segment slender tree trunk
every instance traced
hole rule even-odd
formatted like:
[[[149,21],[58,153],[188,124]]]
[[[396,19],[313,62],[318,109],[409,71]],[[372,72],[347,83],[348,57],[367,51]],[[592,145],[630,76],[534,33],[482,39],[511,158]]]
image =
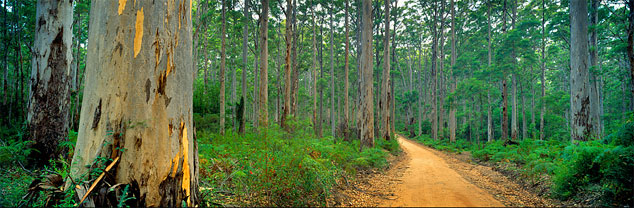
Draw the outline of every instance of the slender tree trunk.
[[[451,81],[450,93],[454,93],[456,89],[456,80],[453,74],[453,68],[455,67],[457,55],[456,53],[455,26],[455,9],[454,0],[451,0],[450,4],[451,4],[451,43],[451,64],[449,74]],[[456,102],[452,100],[450,107],[449,119],[450,137],[450,141],[453,142],[456,140],[456,130],[457,126],[456,119]]]
[[[331,133],[333,137],[336,137],[335,132],[335,113],[334,115],[335,108],[334,101],[335,93],[334,86],[335,88],[334,75],[335,77],[334,70],[334,46],[333,48],[334,42],[334,27],[333,20],[334,18],[332,13],[333,7],[329,8],[330,16],[330,45],[329,43],[330,51],[330,65],[331,89],[331,97],[330,102],[331,106],[330,110],[331,128]]]
[[[114,165],[103,183],[98,183],[97,190],[110,187],[104,183],[129,185],[131,190],[137,190],[130,202],[137,206],[153,206],[170,207],[186,205],[190,208],[198,204],[198,153],[192,118],[193,69],[192,64],[192,36],[191,5],[188,1],[180,7],[170,7],[166,4],[154,4],[149,0],[137,0],[135,4],[129,1],[125,4],[119,4],[108,1],[92,1],[89,37],[86,74],[86,82],[80,119],[79,132],[69,175],[77,180],[86,175],[96,164],[97,158],[106,158],[112,160],[109,165]],[[79,206],[106,206],[117,201],[100,202],[95,194]],[[84,193],[90,184],[82,183],[75,185],[77,193]],[[69,4],[68,10],[57,9],[62,14],[72,14],[69,0],[64,2]],[[159,46],[155,41],[162,41]]]
[[[323,97],[323,86],[319,86],[319,115],[318,136],[320,139],[323,135],[322,128],[323,120],[323,106],[324,102]],[[319,37],[320,35],[319,44],[319,53],[320,75],[320,79],[324,78],[323,77],[323,27],[322,27],[324,19],[322,18],[321,20]]]
[[[222,5],[221,18],[221,52],[220,71],[219,80],[220,84],[219,97],[219,121],[220,119],[219,133],[224,136],[225,130],[225,76],[226,48],[226,19],[226,15],[225,17],[226,9],[225,0],[221,0]]]
[[[35,41],[34,39],[29,102],[27,120],[30,135],[33,142],[32,146],[35,150],[30,157],[37,158],[37,165],[44,165],[50,159],[55,159],[62,151],[57,145],[67,138],[69,123],[70,95],[70,89],[72,78],[71,74],[72,56],[72,26],[73,12],[72,3],[67,1],[47,0],[48,1],[38,0],[36,18],[40,24],[36,24]]]
[[[360,124],[361,122],[360,137],[360,149],[369,148],[374,147],[374,116],[373,111],[374,111],[372,87],[373,83],[372,60],[372,0],[362,0],[362,19],[363,25],[361,39],[362,48],[360,61],[362,74],[361,81],[362,85],[361,96],[361,117]]]
[[[343,118],[342,125],[342,129],[344,136],[344,140],[350,141],[348,125],[349,125],[349,95],[348,97],[349,91],[349,44],[349,26],[348,28],[349,20],[349,0],[345,0],[345,20],[344,24],[345,30],[345,48],[344,79],[344,94],[343,92],[344,100]]]
[[[588,74],[588,32],[587,1],[570,1],[570,35],[570,57],[571,73],[570,77],[571,97],[571,141],[577,140],[586,141],[592,133],[592,125],[589,119],[590,108]]]
[[[285,31],[286,49],[285,63],[284,74],[284,98],[283,113],[281,119],[280,126],[288,131],[289,130],[286,125],[286,120],[290,112],[290,108],[291,102],[290,98],[291,84],[291,63],[290,61],[291,57],[292,35],[293,34],[292,27],[291,19],[292,13],[292,9],[293,5],[291,0],[286,0],[287,4],[286,9],[286,33]]]
[[[627,41],[627,55],[629,60],[630,68],[630,84],[631,96],[633,100],[634,98],[634,0],[628,0],[627,4],[629,9],[628,19],[629,25],[627,31],[628,40]],[[633,111],[634,111],[634,108],[629,109]],[[634,106],[633,102],[630,106]]]
[[[259,127],[266,128],[268,127],[268,62],[268,22],[269,4],[269,0],[261,0],[262,10],[260,17],[260,77],[259,98],[258,103],[259,101],[259,115],[258,119],[259,123]]]
[[[437,68],[437,64],[438,56],[437,58],[438,42],[437,20],[433,20],[431,28],[432,34],[432,42],[431,65],[431,92],[430,90],[431,96],[431,126],[431,132],[433,140],[438,140],[438,129],[437,100],[437,83],[438,77],[436,73]]]
[[[541,57],[541,99],[540,104],[541,102],[540,123],[540,140],[544,140],[545,137],[544,132],[545,127],[544,124],[544,117],[546,109],[545,102],[545,69],[546,71],[545,65],[546,61],[545,52],[545,33],[546,35],[545,28],[545,1],[547,0],[542,0],[542,30]]]
[[[490,142],[494,140],[493,122],[492,113],[491,93],[490,89],[487,89],[487,103],[488,101],[487,110],[487,141]],[[490,0],[487,3],[488,13],[487,11],[488,31],[488,38],[487,40],[488,44],[487,49],[488,47],[488,71],[491,72],[492,70],[492,50],[491,21],[491,13],[492,1]],[[489,73],[488,79],[490,84],[492,81],[491,73]]]
[[[242,95],[241,99],[246,103],[247,91],[247,82],[246,73],[248,66],[247,54],[248,34],[248,20],[250,16],[249,10],[249,0],[244,0],[244,16],[246,17],[244,21],[243,38],[242,59],[243,63],[243,67],[241,77],[241,89]],[[246,113],[245,115],[246,110],[243,109],[240,116],[241,118],[239,126],[239,133],[243,135],[245,131],[246,117]],[[246,105],[241,106],[244,108]]]
[[[316,37],[316,15],[313,7],[312,10],[312,17],[313,23],[312,27],[313,31],[312,40],[312,51],[313,49],[312,58],[312,71],[313,83],[312,87],[313,101],[313,124],[314,132],[316,136],[320,136],[318,125],[319,125],[319,121],[317,115],[317,62],[316,54],[317,56]]]
[[[441,13],[439,17],[440,21],[440,27],[439,36],[440,34],[439,42],[438,67],[438,81],[437,85],[438,103],[438,109],[437,113],[438,117],[438,137],[442,139],[444,138],[445,116],[444,102],[445,90],[444,61],[445,56],[444,51],[445,36],[444,32],[445,24],[444,16],[445,8],[445,0],[441,0]]]
[[[389,59],[390,49],[389,41],[390,35],[390,0],[384,0],[385,16],[385,21],[383,53],[384,58],[382,78],[381,97],[381,102],[379,103],[379,107],[382,113],[381,136],[384,139],[389,141],[391,133],[390,131],[391,117],[390,113],[391,109],[390,104],[391,100],[390,81],[390,63]]]
[[[502,131],[502,140],[506,141],[508,138],[508,105],[507,101],[508,97],[507,86],[507,79],[506,81],[507,76],[506,72],[503,73],[502,82],[502,125],[501,123]],[[507,0],[504,0],[503,5],[502,32],[506,34],[506,29],[507,4]]]
[[[254,49],[254,78],[253,83],[254,87],[253,98],[254,96],[253,109],[253,125],[257,130],[259,123],[259,84],[260,80],[259,75],[260,74],[259,69],[259,61],[260,61],[259,57],[260,53],[259,44],[260,39],[259,34],[260,29],[258,25],[254,29],[254,39],[253,39],[255,51]],[[259,23],[262,20],[258,20]]]
[[[514,67],[512,73],[511,77],[512,81],[512,108],[511,131],[511,139],[516,140],[519,134],[518,122],[518,97],[517,84],[518,86],[517,79],[517,71],[518,71],[517,67]],[[512,12],[511,25],[512,29],[516,29],[515,23],[517,18],[517,0],[513,0],[512,8]],[[513,61],[513,65],[517,66],[515,47],[514,43],[511,52],[511,57]]]
[[[527,105],[526,104],[526,98],[524,93],[523,92],[521,96],[522,108],[522,139],[527,139],[528,137],[527,125],[526,110]],[[521,90],[521,85],[520,87],[520,92]]]

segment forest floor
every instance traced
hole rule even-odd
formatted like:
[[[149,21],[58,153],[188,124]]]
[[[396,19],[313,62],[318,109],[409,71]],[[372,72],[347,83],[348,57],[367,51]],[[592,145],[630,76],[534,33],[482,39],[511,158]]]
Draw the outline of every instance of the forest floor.
[[[493,206],[497,207],[504,206],[555,206],[556,202],[538,196],[504,175],[490,167],[477,164],[471,161],[471,157],[468,153],[456,154],[449,154],[438,151],[407,139],[399,135],[398,140],[405,153],[390,159],[391,167],[384,172],[375,172],[361,175],[355,182],[349,182],[334,193],[334,206],[467,206],[471,207],[478,206]]]

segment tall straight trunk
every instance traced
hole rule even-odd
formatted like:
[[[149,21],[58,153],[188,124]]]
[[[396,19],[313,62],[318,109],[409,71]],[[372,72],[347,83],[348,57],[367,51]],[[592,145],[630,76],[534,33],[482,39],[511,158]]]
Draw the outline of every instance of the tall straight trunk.
[[[349,134],[348,126],[349,120],[349,98],[348,94],[349,88],[349,46],[349,26],[348,28],[349,20],[349,0],[345,0],[345,20],[344,24],[345,30],[345,53],[344,57],[345,61],[344,66],[344,94],[343,92],[344,101],[343,114],[342,129],[344,136],[344,140],[350,141]]]
[[[35,150],[30,157],[37,158],[37,165],[43,165],[50,159],[55,159],[62,151],[57,145],[67,138],[69,121],[71,74],[72,56],[72,28],[73,10],[72,3],[68,1],[46,0],[38,0],[37,5],[36,18],[40,24],[36,24],[36,30],[33,51],[30,89],[27,122],[30,135],[33,142],[32,146]]]
[[[451,64],[449,74],[451,81],[450,93],[454,93],[456,89],[456,80],[453,74],[453,69],[456,63],[456,46],[455,33],[456,35],[455,26],[455,9],[454,0],[451,0],[450,4],[451,10]],[[456,140],[456,130],[457,126],[456,119],[456,104],[455,100],[451,102],[450,108],[449,119],[450,137],[450,141],[453,142]]]
[[[511,131],[511,139],[516,140],[519,134],[518,122],[518,95],[517,84],[518,86],[517,77],[517,71],[518,71],[517,67],[514,67],[512,73],[511,77],[512,81],[512,108]],[[515,25],[517,17],[517,0],[513,0],[512,11],[511,25],[512,29],[516,29]],[[513,61],[513,65],[517,65],[515,47],[513,44],[513,48],[511,51],[511,57]]]
[[[256,26],[254,29],[254,39],[253,39],[255,51],[254,49],[254,59],[253,63],[254,67],[254,78],[253,83],[254,87],[253,98],[253,126],[257,129],[259,122],[259,60],[260,62],[259,55],[260,54],[259,43],[260,39],[258,34],[260,29]]]
[[[536,134],[535,127],[536,123],[535,122],[535,96],[536,98],[535,90],[535,86],[533,82],[533,80],[532,79],[530,83],[531,87],[531,119],[530,126],[531,138],[534,139],[536,138]],[[533,71],[531,66],[531,72]]]
[[[246,102],[247,92],[247,82],[246,73],[248,66],[247,54],[248,36],[248,20],[250,16],[249,10],[249,0],[244,0],[244,16],[246,17],[244,21],[243,37],[242,58],[243,63],[243,67],[241,75],[241,86],[242,98],[241,96],[242,101]],[[242,118],[239,125],[239,133],[244,135],[246,120],[246,109],[242,109],[240,117]],[[241,106],[244,108],[246,105]],[[205,58],[205,63],[207,61]]]
[[[291,24],[293,39],[291,47],[291,79],[290,102],[290,110],[289,114],[296,116],[296,110],[298,101],[297,99],[297,95],[299,87],[298,72],[297,50],[298,38],[298,32],[296,32],[297,22],[296,14],[297,12],[297,5],[292,8],[290,25]],[[295,0],[292,0],[292,5],[296,5]]]
[[[589,43],[589,48],[590,52],[589,57],[590,63],[589,78],[590,112],[591,126],[592,124],[594,134],[593,137],[600,138],[601,136],[600,131],[601,117],[600,119],[599,107],[600,99],[599,101],[598,83],[598,79],[600,70],[600,66],[598,63],[598,40],[596,27],[598,23],[598,14],[599,0],[591,0],[590,19],[590,23],[591,27]]]
[[[634,99],[634,0],[629,0],[627,3],[629,10],[628,19],[629,25],[627,31],[628,40],[627,41],[627,55],[629,60],[630,68],[630,84],[631,98]],[[630,110],[634,111],[634,107],[632,107]],[[633,103],[629,106],[634,106],[634,102]]]
[[[334,27],[333,20],[334,18],[332,13],[333,7],[329,8],[330,16],[330,63],[331,91],[331,96],[330,102],[331,106],[330,110],[331,126],[331,133],[334,139],[335,136],[336,138],[335,131],[335,107],[334,103],[335,91],[334,86],[335,88],[334,76],[335,78],[334,69],[334,46],[333,48],[334,42]]]
[[[546,35],[545,28],[545,1],[547,0],[542,0],[542,35],[541,40],[542,38],[541,49],[541,97],[540,104],[541,102],[540,117],[540,140],[544,140],[545,135],[544,134],[544,117],[546,108],[545,103],[545,69],[546,71],[545,65],[546,61],[545,52],[545,33]]]
[[[4,56],[3,59],[3,79],[2,83],[3,91],[2,105],[3,109],[6,109],[8,95],[8,47],[9,41],[3,41]],[[3,2],[3,21],[5,26],[3,27],[4,29],[3,37],[8,37],[7,33],[8,29],[7,24],[7,5],[6,0],[4,4]],[[7,118],[8,121],[11,118]]]
[[[226,17],[225,12],[226,14],[226,9],[225,0],[222,0],[221,23],[221,50],[220,71],[219,80],[220,84],[219,95],[219,118],[219,133],[224,136],[225,130],[225,77],[226,47]]]
[[[502,83],[502,119],[501,123],[502,131],[501,139],[505,141],[508,139],[508,105],[507,101],[508,97],[507,86],[507,79],[506,81],[507,76],[506,72],[503,72]],[[502,33],[506,33],[506,29],[507,4],[507,0],[504,0],[503,3]]]
[[[389,59],[390,49],[389,41],[390,35],[390,0],[384,0],[385,24],[383,46],[383,66],[381,94],[381,102],[379,103],[379,107],[381,111],[382,122],[381,127],[381,138],[386,140],[390,140],[391,130],[390,126],[391,122],[391,106],[390,101],[391,103],[390,78],[390,63]]]
[[[75,149],[70,174],[71,178],[79,178],[88,174],[98,158],[112,159],[110,173],[101,183],[97,183],[97,190],[104,190],[111,184],[129,185],[131,190],[136,190],[135,198],[126,203],[136,206],[152,206],[171,207],[184,205],[190,207],[196,206],[198,202],[198,151],[193,127],[192,112],[193,85],[191,4],[187,2],[180,7],[173,7],[166,4],[155,4],[150,0],[137,0],[135,4],[130,1],[125,4],[119,4],[108,1],[93,1],[91,5],[90,26],[88,41],[86,79],[77,143]],[[117,202],[109,199],[105,202],[96,195],[90,197],[79,206],[107,206]],[[74,187],[78,193],[85,192],[90,184],[81,183]],[[69,2],[69,10],[57,9],[62,14],[68,14],[72,12]],[[160,46],[154,43],[161,41]]]
[[[444,35],[445,21],[443,15],[445,11],[445,0],[441,0],[441,13],[439,17],[440,19],[439,43],[438,48],[439,46],[438,71],[438,84],[437,82],[438,88],[438,109],[437,113],[438,117],[438,138],[445,138],[444,134],[445,118],[444,100],[445,92],[445,83],[444,78],[445,80],[444,71],[444,57],[445,57],[444,53],[445,33]]]
[[[361,53],[361,59],[360,57],[362,75],[361,80],[361,109],[360,132],[360,150],[366,148],[370,148],[374,146],[374,116],[373,111],[374,111],[372,87],[373,84],[372,59],[372,0],[362,0],[362,19],[363,25],[361,39],[362,48]]]
[[[76,40],[74,62],[71,84],[72,95],[74,94],[76,99],[75,100],[73,109],[70,113],[69,122],[70,129],[74,129],[77,124],[78,119],[79,107],[79,91],[80,87],[79,83],[80,77],[79,79],[80,73],[80,48],[82,29],[82,17],[80,13],[77,13],[75,18],[77,22],[78,27],[78,34],[75,38]]]
[[[237,83],[236,76],[237,70],[236,72],[237,59],[233,58],[229,61],[231,61],[230,65],[232,66],[230,70],[231,81],[230,98],[230,104],[229,106],[231,114],[232,122],[232,128],[233,132],[237,132],[237,105],[236,107],[237,102],[236,97],[237,99]],[[235,33],[229,37],[233,37],[228,41],[232,44],[232,39],[237,41],[237,33]],[[233,11],[233,8],[229,8],[229,10]],[[235,18],[233,22],[238,22]]]
[[[488,43],[487,47],[488,51],[488,68],[489,72],[493,71],[492,70],[492,49],[491,22],[491,14],[492,0],[489,0],[487,3],[488,13],[487,11],[488,31],[488,37],[487,41]],[[488,101],[487,110],[487,141],[490,142],[494,140],[493,122],[492,113],[491,93],[490,89],[487,89],[487,103]],[[488,78],[489,83],[493,82],[492,81],[491,73],[490,72]]]
[[[323,87],[319,87],[319,114],[318,137],[322,137],[323,136],[322,131],[323,117],[323,106],[324,102],[323,97]],[[322,17],[320,26],[320,31],[319,36],[320,34],[319,45],[319,49],[318,56],[319,54],[320,74],[320,79],[324,78],[323,77],[323,27],[321,27],[323,24],[324,19]]]
[[[312,23],[313,23],[312,27],[313,31],[312,40],[312,51],[313,49],[312,58],[312,68],[311,66],[312,71],[313,83],[312,87],[313,101],[313,123],[314,133],[316,136],[320,136],[319,126],[318,126],[320,122],[319,121],[317,115],[317,62],[316,54],[317,56],[316,37],[316,15],[314,11],[314,8],[312,8]]]
[[[432,140],[438,140],[438,127],[437,104],[437,83],[438,77],[436,73],[437,68],[437,64],[438,56],[437,58],[438,42],[437,20],[433,20],[431,28],[432,34],[432,42],[431,65],[431,84],[430,82],[431,88],[431,92],[430,90],[431,98],[431,128]]]
[[[526,139],[528,138],[528,134],[526,112],[526,106],[527,108],[526,102],[526,98],[524,93],[523,92],[521,96],[522,108],[522,139]],[[520,87],[521,89],[521,86]]]
[[[285,25],[286,30],[285,34],[286,46],[285,65],[284,72],[284,98],[283,113],[281,117],[280,126],[285,129],[289,130],[286,125],[286,120],[290,112],[290,108],[291,102],[290,98],[291,84],[291,50],[293,33],[292,28],[291,18],[292,14],[292,9],[293,5],[291,0],[286,0],[287,4],[286,9],[286,27]]]
[[[260,77],[259,98],[258,103],[259,101],[259,115],[258,119],[259,123],[259,127],[261,127],[264,129],[268,127],[268,22],[269,4],[269,0],[261,0],[262,10],[260,17]]]
[[[586,141],[592,133],[592,124],[589,119],[590,113],[589,109],[590,102],[589,98],[588,63],[588,16],[587,1],[570,1],[570,8],[570,58],[571,73],[570,78],[571,102],[571,141],[577,140]]]

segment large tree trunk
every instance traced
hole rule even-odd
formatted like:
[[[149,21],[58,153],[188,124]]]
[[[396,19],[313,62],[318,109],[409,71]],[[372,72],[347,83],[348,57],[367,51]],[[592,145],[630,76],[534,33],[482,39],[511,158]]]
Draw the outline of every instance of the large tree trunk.
[[[389,59],[390,49],[389,45],[390,31],[390,0],[384,0],[385,16],[385,23],[383,47],[383,53],[384,59],[382,76],[381,99],[379,106],[381,113],[382,120],[381,129],[381,138],[389,141],[391,133],[390,131],[391,117],[390,113],[391,109],[391,103],[390,78],[390,63]]]
[[[362,0],[362,19],[363,25],[362,29],[361,42],[362,48],[360,61],[361,66],[360,70],[362,71],[361,84],[362,87],[361,92],[361,103],[360,138],[360,148],[362,151],[365,147],[370,148],[374,146],[374,115],[373,113],[374,109],[372,88],[373,83],[372,60],[372,0]]]
[[[259,127],[266,128],[268,127],[268,22],[269,4],[269,0],[261,0],[262,11],[260,15],[260,69],[259,98],[258,100],[259,104],[258,108],[259,112],[258,114]]]
[[[33,142],[32,146],[35,150],[30,157],[37,158],[38,165],[43,165],[58,156],[61,150],[58,146],[59,142],[67,139],[69,120],[71,75],[72,53],[72,28],[73,10],[72,3],[68,1],[48,0],[38,0],[37,5],[36,20],[40,23],[36,25],[35,41],[34,39],[28,112],[27,119],[30,136]]]
[[[453,74],[453,69],[455,66],[457,53],[456,55],[455,24],[455,9],[454,0],[451,0],[450,4],[451,10],[451,63],[450,67],[449,74],[451,80],[450,87],[450,93],[454,93],[456,89],[456,80]],[[457,126],[456,119],[456,103],[454,98],[454,101],[451,101],[450,108],[449,118],[450,140],[453,143],[456,139],[456,130]]]
[[[317,61],[316,54],[317,56],[316,37],[316,15],[313,7],[312,12],[312,17],[313,23],[312,27],[313,31],[312,40],[312,52],[313,50],[312,59],[312,73],[313,81],[312,85],[313,103],[313,123],[314,133],[316,136],[320,136],[319,123],[321,122],[318,120],[317,113],[317,78]]]
[[[527,105],[526,104],[526,98],[524,92],[521,96],[522,108],[522,139],[526,139],[528,138],[528,134],[526,112]],[[520,86],[520,92],[521,90],[521,84]]]
[[[102,168],[107,164],[94,163],[105,158],[115,160],[110,164],[115,164],[104,180],[110,184],[129,184],[131,190],[137,190],[134,196],[138,206],[181,206],[184,202],[189,206],[195,206],[198,201],[198,156],[192,118],[192,38],[191,5],[188,1],[180,5],[156,4],[149,0],[137,0],[136,3],[121,1],[118,5],[109,1],[92,1],[87,63],[86,80],[78,137],[71,169],[71,176],[76,182],[93,168]],[[81,188],[75,189],[79,193],[84,192],[89,184],[79,184]],[[107,204],[95,204],[91,206],[104,206]]]
[[[349,134],[348,123],[349,125],[349,98],[348,94],[349,88],[349,34],[349,26],[348,28],[349,20],[349,0],[345,0],[345,20],[344,24],[345,30],[345,53],[344,57],[345,61],[344,66],[344,94],[343,92],[344,100],[342,127],[343,135],[345,141],[350,141]]]
[[[590,37],[589,41],[590,51],[589,57],[591,69],[589,73],[589,78],[590,112],[591,126],[592,124],[594,134],[593,137],[599,138],[601,137],[600,130],[601,121],[599,109],[599,94],[598,79],[600,70],[600,66],[598,63],[598,40],[596,27],[598,22],[598,14],[599,0],[591,0],[590,20],[590,24],[592,29],[590,33]]]
[[[244,16],[247,17],[244,21],[243,38],[243,49],[242,53],[243,67],[241,76],[242,100],[246,103],[247,91],[247,84],[246,73],[248,66],[247,60],[248,28],[248,20],[250,16],[249,10],[249,0],[244,0]],[[246,113],[245,115],[246,110],[241,111],[241,118],[239,126],[239,133],[244,134],[246,121]],[[241,106],[244,108],[246,105]]]
[[[588,17],[587,1],[570,1],[570,51],[570,59],[571,73],[570,77],[571,101],[571,140],[577,140],[586,141],[592,133],[592,124],[589,119],[590,108],[588,74]]]
[[[291,89],[291,49],[293,40],[292,39],[293,35],[291,19],[292,13],[292,9],[293,5],[291,0],[286,0],[287,4],[286,9],[286,28],[285,32],[286,48],[285,62],[284,75],[284,98],[283,113],[281,117],[280,126],[285,129],[289,130],[286,125],[286,120],[290,112],[291,101],[291,97],[290,93]]]
[[[445,117],[444,104],[445,89],[444,72],[444,50],[445,36],[444,32],[445,24],[444,16],[445,8],[445,0],[441,0],[441,12],[438,18],[439,18],[440,22],[439,39],[438,51],[439,49],[437,70],[438,76],[437,84],[438,104],[437,117],[438,115],[438,137],[441,139],[445,138],[444,132],[445,120],[444,115]]]
[[[221,55],[219,79],[220,84],[219,95],[219,122],[220,124],[219,129],[219,133],[224,136],[225,130],[225,74],[226,52],[226,17],[225,12],[226,14],[226,9],[225,0],[222,0],[221,22]]]
[[[319,119],[318,126],[318,137],[320,138],[323,136],[322,127],[323,122],[324,118],[323,113],[323,107],[324,103],[323,94],[323,88],[321,85],[319,88],[319,116],[318,121]],[[324,18],[321,18],[320,31],[319,36],[320,37],[319,42],[319,46],[318,50],[320,70],[320,79],[324,78],[323,77],[324,72],[323,67],[323,27],[321,27],[321,25],[323,25]]]

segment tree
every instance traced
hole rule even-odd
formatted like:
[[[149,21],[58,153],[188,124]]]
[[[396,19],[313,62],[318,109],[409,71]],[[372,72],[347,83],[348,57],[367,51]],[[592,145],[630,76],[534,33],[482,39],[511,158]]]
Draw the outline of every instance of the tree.
[[[260,127],[264,128],[268,127],[268,41],[268,26],[269,0],[261,0],[261,4],[262,10],[260,16],[260,69],[259,96],[258,100],[259,104],[258,122]]]
[[[329,8],[330,16],[330,45],[329,43],[330,51],[330,65],[331,71],[330,69],[331,83],[331,96],[330,102],[331,106],[330,110],[331,126],[331,133],[334,138],[336,136],[335,131],[335,107],[334,103],[335,92],[334,87],[335,89],[334,76],[335,78],[334,69],[334,29],[333,18],[334,20],[333,13],[334,5],[330,5],[332,6]]]
[[[220,84],[219,99],[220,104],[219,117],[220,122],[219,133],[224,136],[225,130],[225,74],[226,52],[226,17],[225,12],[226,14],[226,9],[225,0],[220,1],[222,5],[221,18],[221,50],[220,71],[219,80]]]
[[[312,88],[313,92],[313,127],[315,132],[314,132],[316,136],[320,136],[321,132],[319,128],[320,123],[317,112],[318,111],[317,106],[317,61],[316,54],[317,56],[316,35],[316,15],[313,7],[312,10],[312,33],[313,31],[312,40],[312,74],[313,84]]]
[[[286,44],[286,54],[285,58],[284,79],[284,98],[283,113],[281,118],[280,125],[283,129],[289,130],[286,125],[286,119],[290,113],[291,101],[291,50],[293,39],[293,33],[291,20],[292,18],[292,9],[293,5],[291,0],[286,0],[287,4],[286,11],[286,32],[285,36]]]
[[[488,60],[487,64],[489,72],[488,81],[491,82],[492,80],[491,76],[492,62],[492,49],[491,45],[492,41],[491,30],[491,14],[492,0],[487,0],[487,17],[488,39],[487,37]],[[488,104],[487,109],[487,141],[490,142],[494,140],[493,123],[492,114],[491,91],[490,89],[487,89],[487,100]]]
[[[629,9],[629,14],[627,15],[628,23],[629,23],[627,29],[627,55],[629,60],[630,76],[630,84],[631,96],[634,97],[634,0],[628,0],[627,4]],[[630,110],[634,111],[634,108],[630,109]],[[634,104],[630,105],[634,107]]]
[[[589,85],[588,76],[588,16],[587,1],[570,1],[570,60],[571,72],[570,76],[571,96],[571,141],[577,140],[584,141],[588,140],[592,130],[592,124],[589,119],[590,107],[590,103],[588,89]]]
[[[456,89],[456,80],[453,74],[453,70],[455,66],[456,62],[456,44],[455,19],[455,9],[454,0],[450,0],[451,14],[451,60],[449,74],[451,80],[450,87],[450,93],[453,94]],[[456,120],[456,104],[453,99],[450,104],[449,122],[450,134],[450,141],[453,142],[456,140],[456,129],[457,125]]]
[[[245,100],[247,96],[247,82],[246,73],[248,66],[247,59],[248,37],[248,24],[250,15],[249,10],[249,0],[244,0],[244,21],[243,38],[242,53],[243,67],[241,77],[242,82],[241,84],[242,92],[242,96],[241,101]],[[240,115],[242,119],[240,120],[239,129],[239,133],[244,134],[245,127],[246,121],[245,116],[246,118],[245,110],[243,110],[241,115]]]
[[[381,127],[381,138],[386,140],[390,140],[391,131],[390,133],[391,115],[391,109],[390,105],[391,100],[390,79],[390,63],[389,59],[390,49],[389,45],[390,31],[390,0],[384,0],[385,16],[385,24],[383,46],[383,55],[384,57],[383,68],[381,92],[381,101],[379,104],[379,108],[381,111],[381,118],[382,122]]]
[[[546,61],[545,52],[546,48],[545,47],[546,43],[545,36],[545,21],[546,17],[545,16],[545,1],[547,0],[542,0],[542,23],[541,27],[542,31],[541,38],[541,79],[541,98],[542,100],[541,104],[540,123],[540,140],[544,140],[545,135],[544,134],[544,119],[546,108],[545,101],[544,103],[545,97],[545,72],[546,68],[545,67]]]
[[[56,158],[61,152],[57,144],[67,138],[69,123],[70,96],[72,53],[72,29],[73,9],[72,2],[60,0],[38,0],[36,18],[40,24],[36,24],[36,32],[33,49],[31,79],[27,120],[29,131],[33,144],[34,151],[31,157],[38,158],[38,164],[42,165],[50,159]]]
[[[109,176],[104,179],[110,184],[128,184],[131,190],[139,190],[134,195],[137,201],[137,206],[181,206],[184,201],[188,207],[197,205],[198,175],[198,158],[196,141],[194,134],[192,108],[192,32],[191,7],[189,2],[183,4],[179,7],[166,4],[155,4],[150,0],[137,0],[136,3],[121,1],[119,5],[108,1],[93,1],[91,14],[87,60],[86,81],[80,120],[79,133],[71,167],[71,176],[77,183],[94,168],[103,168],[108,164],[113,165]],[[77,193],[84,193],[90,184],[78,184]],[[88,201],[99,203],[89,197]]]
[[[344,23],[345,31],[345,48],[344,79],[344,91],[343,95],[344,99],[344,112],[342,124],[342,128],[344,136],[344,140],[350,141],[348,133],[349,113],[349,98],[348,94],[349,88],[349,36],[349,30],[348,26],[349,22],[349,0],[345,0],[345,19]]]
[[[374,147],[374,115],[373,113],[374,109],[373,102],[372,85],[373,81],[372,66],[373,66],[372,59],[372,0],[362,0],[362,18],[361,51],[360,64],[361,66],[360,71],[362,72],[361,81],[361,100],[360,141],[360,149]]]
[[[506,71],[503,72],[502,83],[502,119],[501,123],[502,123],[501,127],[502,131],[501,136],[502,140],[506,141],[508,138],[508,101],[507,103],[508,95],[507,88]],[[507,5],[507,0],[503,0],[503,9],[502,16],[503,14],[502,23],[502,33],[506,33],[507,28],[506,27]]]

